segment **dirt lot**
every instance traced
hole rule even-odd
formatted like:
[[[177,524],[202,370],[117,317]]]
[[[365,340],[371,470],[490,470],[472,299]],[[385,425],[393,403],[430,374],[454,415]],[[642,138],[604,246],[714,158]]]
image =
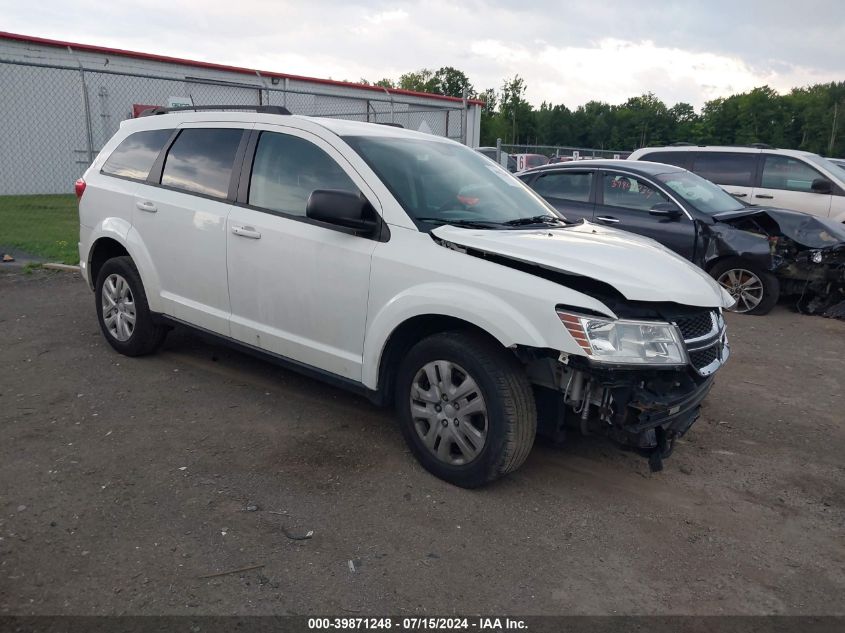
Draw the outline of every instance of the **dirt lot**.
[[[512,477],[478,492],[456,489],[426,474],[407,452],[389,414],[362,399],[181,332],[172,333],[162,354],[134,360],[116,355],[99,334],[91,294],[75,274],[19,271],[0,274],[0,614],[404,614],[501,613],[522,614],[845,614],[845,323],[796,315],[781,307],[768,317],[729,317],[734,355],[706,403],[704,414],[660,473],[650,474],[645,460],[595,438],[578,439],[562,450],[538,444],[525,466]],[[204,579],[206,575],[256,565],[259,569]],[[311,530],[311,540],[291,540]]]

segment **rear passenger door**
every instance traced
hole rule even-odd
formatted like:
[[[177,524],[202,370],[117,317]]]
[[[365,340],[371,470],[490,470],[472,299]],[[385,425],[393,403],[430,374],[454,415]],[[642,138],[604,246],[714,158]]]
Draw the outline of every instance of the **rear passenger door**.
[[[182,125],[175,139],[153,167],[146,182],[136,189],[133,216],[133,239],[137,239],[148,253],[152,269],[157,278],[144,283],[150,288],[158,291],[164,314],[216,333],[229,335],[230,306],[226,275],[226,221],[236,189],[237,179],[233,177],[233,168],[246,146],[246,134],[242,125],[206,123]]]
[[[819,217],[828,218],[833,195],[812,192],[811,184],[815,179],[829,179],[804,161],[794,157],[772,154],[763,154],[763,161],[760,185],[754,189],[753,196],[755,204],[782,208],[805,212]]]
[[[752,194],[759,156],[759,152],[708,152],[700,151],[694,153],[691,170],[702,177],[720,186],[731,195],[744,202],[753,204]]]
[[[602,171],[601,176],[601,184],[597,201],[594,222],[639,234],[655,240],[692,262],[695,254],[696,234],[695,224],[685,213],[674,218],[649,215],[649,211],[659,203],[675,203],[652,183],[640,177],[612,171]]]
[[[570,221],[591,220],[593,217],[594,207],[593,186],[594,170],[581,170],[569,169],[565,170],[543,172],[527,183],[541,196]]]
[[[254,131],[247,150],[237,202],[227,221],[229,295],[232,307],[231,332],[234,338],[253,346],[348,379],[360,381],[367,310],[371,259],[377,240],[305,217],[306,203],[312,191],[319,189],[343,190],[363,194],[380,213],[377,197],[337,150],[315,135],[290,127],[276,126],[272,129]]]

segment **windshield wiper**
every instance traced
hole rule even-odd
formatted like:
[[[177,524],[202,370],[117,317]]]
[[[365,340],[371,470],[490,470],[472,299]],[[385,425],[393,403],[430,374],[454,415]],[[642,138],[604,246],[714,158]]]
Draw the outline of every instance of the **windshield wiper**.
[[[436,223],[442,225],[451,225],[459,227],[476,228],[500,228],[503,224],[495,222],[479,220],[461,219],[448,219],[432,217],[419,217],[415,220],[422,222],[431,223]]]
[[[507,226],[547,225],[564,225],[568,223],[562,219],[556,216],[548,215],[540,215],[536,216],[516,219],[504,222],[503,224]]]

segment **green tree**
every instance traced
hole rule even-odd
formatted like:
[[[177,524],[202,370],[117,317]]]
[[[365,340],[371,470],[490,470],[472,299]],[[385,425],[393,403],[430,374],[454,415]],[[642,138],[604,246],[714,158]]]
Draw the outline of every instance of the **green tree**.
[[[472,85],[466,75],[461,71],[452,67],[448,66],[438,69],[433,75],[433,79],[435,83],[435,91],[439,94],[455,97],[471,96],[474,92]]]

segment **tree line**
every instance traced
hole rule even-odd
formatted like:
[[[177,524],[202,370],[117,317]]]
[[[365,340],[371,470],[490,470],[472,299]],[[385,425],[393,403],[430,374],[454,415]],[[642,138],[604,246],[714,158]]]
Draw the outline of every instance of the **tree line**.
[[[404,74],[396,81],[386,78],[373,83],[380,86],[482,100],[481,145],[495,145],[497,137],[505,144],[566,146],[628,151],[642,147],[684,142],[699,144],[742,145],[765,143],[776,147],[805,150],[828,156],[845,156],[845,134],[839,133],[845,126],[845,82],[827,83],[795,88],[783,95],[766,85],[746,92],[707,101],[698,113],[691,104],[682,102],[668,106],[651,92],[633,97],[621,104],[591,101],[572,110],[562,104],[543,103],[536,109],[525,99],[526,83],[519,75],[504,81],[500,89],[475,90],[466,75],[454,67],[444,67],[437,70],[425,69]]]

